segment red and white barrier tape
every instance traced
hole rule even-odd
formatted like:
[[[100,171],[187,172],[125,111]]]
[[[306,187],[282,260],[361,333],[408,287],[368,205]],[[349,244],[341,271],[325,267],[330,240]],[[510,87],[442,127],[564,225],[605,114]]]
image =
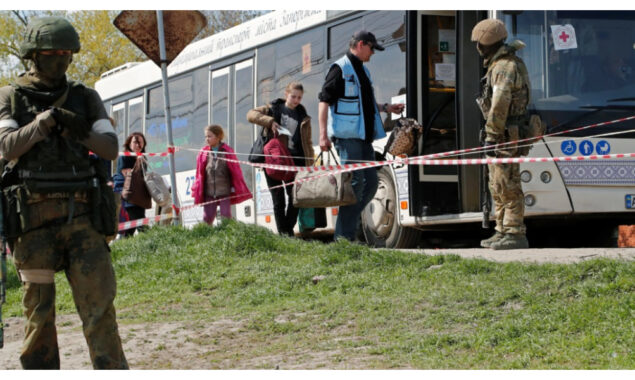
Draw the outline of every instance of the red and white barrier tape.
[[[267,191],[279,187],[283,187],[316,179],[320,177],[343,172],[353,171],[393,164],[423,165],[436,166],[462,165],[503,164],[518,163],[561,162],[593,160],[635,158],[635,153],[580,156],[552,157],[520,157],[498,158],[460,159],[439,159],[453,155],[474,153],[529,141],[535,141],[541,138],[554,136],[622,122],[635,119],[635,116],[607,121],[559,132],[544,135],[537,138],[529,138],[498,144],[494,146],[478,147],[404,158],[398,157],[392,160],[376,161],[337,165],[310,166],[310,167],[275,165],[263,163],[254,163],[247,161],[235,160],[219,156],[219,159],[255,167],[298,172],[324,172],[317,175],[276,186],[267,189]],[[119,231],[159,222],[176,217],[171,214],[164,214],[153,217],[124,222],[119,224]],[[175,152],[179,147],[169,147],[167,152],[159,153],[141,153],[123,152],[119,155],[134,156],[166,156]],[[187,210],[239,196],[237,195],[194,205],[186,206],[180,209],[173,206],[176,215]]]

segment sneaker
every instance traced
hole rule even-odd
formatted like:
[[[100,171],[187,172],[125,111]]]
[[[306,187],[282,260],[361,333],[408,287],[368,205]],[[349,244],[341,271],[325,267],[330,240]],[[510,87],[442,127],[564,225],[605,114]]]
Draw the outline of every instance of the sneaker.
[[[491,244],[490,248],[494,250],[505,250],[520,249],[524,249],[529,247],[528,240],[524,234],[505,234],[505,236],[500,240],[496,242]]]
[[[490,248],[492,244],[492,243],[496,242],[502,239],[505,235],[502,233],[498,231],[496,231],[494,235],[487,239],[481,241],[480,243],[481,247],[486,248]]]

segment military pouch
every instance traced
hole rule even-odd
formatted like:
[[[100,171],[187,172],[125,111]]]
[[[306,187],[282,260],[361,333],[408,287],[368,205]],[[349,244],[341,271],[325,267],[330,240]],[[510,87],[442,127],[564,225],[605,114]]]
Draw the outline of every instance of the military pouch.
[[[95,157],[91,157],[91,164],[95,171],[96,175],[91,181],[91,200],[92,206],[91,221],[93,226],[98,232],[108,236],[117,234],[118,230],[118,222],[117,207],[114,193],[112,187],[108,185],[108,174],[104,165]]]
[[[3,213],[4,232],[5,231],[6,238],[11,239],[17,238],[30,229],[27,201],[27,195],[26,188],[22,185],[13,185],[5,188],[2,191]]]
[[[522,145],[519,149],[520,156],[527,156],[533,145],[537,141],[544,135],[546,131],[546,124],[538,115],[534,114],[530,116],[530,117],[528,122],[521,125],[521,128],[519,129],[520,139],[528,139],[527,141],[523,141]]]
[[[94,227],[98,232],[107,236],[114,235],[118,232],[118,218],[116,215],[116,205],[114,193],[111,187],[104,183],[103,183],[92,189],[92,206],[91,221]]]

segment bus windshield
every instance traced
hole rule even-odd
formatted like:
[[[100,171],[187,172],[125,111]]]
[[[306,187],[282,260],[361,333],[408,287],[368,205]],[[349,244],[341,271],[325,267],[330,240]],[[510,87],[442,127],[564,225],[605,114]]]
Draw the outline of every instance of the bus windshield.
[[[635,97],[635,12],[623,11],[516,11],[509,12],[503,11],[501,17],[507,26],[509,33],[508,41],[519,39],[528,46],[517,54],[527,63],[532,87],[531,101],[537,111],[580,111],[586,108],[599,108],[618,105],[633,106],[633,100],[618,100]]]

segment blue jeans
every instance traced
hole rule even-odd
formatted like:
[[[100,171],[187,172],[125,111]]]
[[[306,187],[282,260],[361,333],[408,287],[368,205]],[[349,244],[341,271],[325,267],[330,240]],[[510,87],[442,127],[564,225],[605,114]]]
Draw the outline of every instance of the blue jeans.
[[[374,196],[378,186],[377,168],[369,168],[352,172],[352,186],[357,199],[357,203],[349,206],[343,206],[339,207],[338,217],[336,222],[334,238],[343,237],[351,241],[355,239],[357,228],[360,222],[361,214],[366,205],[371,201]],[[374,150],[371,144],[359,139],[337,139],[334,144],[340,158],[340,163],[342,164],[363,162],[376,160]]]

